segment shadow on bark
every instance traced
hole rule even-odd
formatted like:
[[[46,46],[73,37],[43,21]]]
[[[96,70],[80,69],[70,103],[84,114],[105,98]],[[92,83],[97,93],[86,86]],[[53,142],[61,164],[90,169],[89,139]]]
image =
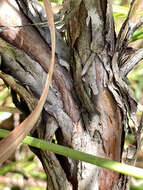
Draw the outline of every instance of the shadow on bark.
[[[31,134],[36,137],[52,142],[54,134],[58,143],[88,153],[118,161],[122,160],[123,147],[124,143],[126,116],[125,112],[129,110],[129,105],[132,99],[132,105],[135,109],[135,102],[129,94],[125,84],[118,76],[119,68],[113,68],[114,62],[115,56],[116,36],[115,38],[114,25],[110,4],[104,1],[98,4],[92,2],[91,5],[98,11],[96,15],[92,15],[89,19],[90,7],[86,4],[90,3],[85,1],[81,3],[78,10],[68,25],[68,38],[69,46],[64,42],[58,32],[56,34],[57,42],[55,67],[52,81],[42,115]],[[15,80],[14,87],[7,80],[3,78],[6,83],[14,90],[13,96],[16,106],[24,112],[23,105],[21,108],[21,101],[17,103],[17,92],[24,101],[30,112],[33,109],[42,92],[46,78],[46,72],[48,72],[49,62],[51,50],[50,47],[51,44],[48,26],[44,27],[38,25],[34,26],[5,28],[0,34],[1,71],[3,71],[3,75],[8,74]],[[31,148],[32,150],[39,158],[47,175],[47,190],[73,190],[118,189],[126,189],[126,177],[115,172],[100,168],[90,164],[77,161],[48,152]],[[5,3],[10,11],[11,17],[7,18],[5,13],[0,18],[0,25],[8,26],[9,25],[25,25],[29,23],[37,23],[45,21],[45,17],[43,15],[43,11],[35,1],[17,0],[12,2],[0,0],[0,13],[4,8]],[[97,15],[99,16],[100,28],[97,27],[94,20]],[[18,91],[19,85],[25,90],[24,94]]]

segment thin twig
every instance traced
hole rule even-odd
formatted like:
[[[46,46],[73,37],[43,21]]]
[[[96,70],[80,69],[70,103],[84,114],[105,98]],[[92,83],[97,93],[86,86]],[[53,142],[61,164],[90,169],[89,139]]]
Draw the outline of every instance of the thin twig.
[[[46,22],[32,23],[20,25],[16,25],[6,26],[0,26],[0,32],[3,32],[3,30],[7,30],[13,28],[18,28],[32,26],[40,26],[44,27],[48,26],[48,22],[46,20]]]
[[[2,106],[0,106],[0,112],[6,112],[13,113],[17,113],[22,114],[22,112],[18,109],[14,107]]]
[[[129,27],[125,37],[122,43],[122,48],[120,49],[126,49],[126,48],[128,45],[133,34],[137,29],[143,25],[143,18],[142,16],[136,24],[129,25],[131,26]]]
[[[135,135],[135,140],[134,144],[129,145],[127,149],[127,152],[125,164],[126,163],[131,165],[135,165],[136,163],[137,158],[138,154],[139,150],[140,152],[142,138],[143,126],[143,114],[142,114],[140,122],[140,125],[138,126],[138,130],[136,131],[134,135]]]
[[[130,59],[129,59],[124,63],[120,69],[120,73],[122,77],[122,78],[126,78],[124,77],[140,62],[143,58],[143,48],[142,48],[138,50],[137,50]]]
[[[127,17],[122,25],[120,30],[118,36],[116,44],[116,49],[115,47],[116,51],[120,51],[119,50],[122,45],[122,43],[120,46],[122,36],[124,32],[126,26],[130,18],[131,13],[135,0],[132,0],[130,4],[129,12],[128,13]]]

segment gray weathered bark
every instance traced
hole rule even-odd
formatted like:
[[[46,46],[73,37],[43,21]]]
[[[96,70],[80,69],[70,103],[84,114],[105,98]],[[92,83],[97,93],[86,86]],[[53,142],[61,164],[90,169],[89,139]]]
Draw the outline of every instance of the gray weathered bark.
[[[67,46],[57,31],[57,43],[55,67],[52,81],[42,116],[42,120],[39,126],[32,134],[45,140],[51,141],[54,133],[59,144],[65,145],[81,151],[118,161],[122,160],[125,131],[125,126],[127,123],[127,112],[131,115],[136,111],[136,103],[130,94],[128,87],[124,81],[125,75],[122,74],[123,68],[128,74],[128,68],[123,66],[124,51],[120,50],[120,39],[116,39],[111,6],[109,2],[105,0],[99,1],[87,0],[79,1],[77,8],[70,7],[74,13],[70,12],[65,24],[68,36],[67,39],[69,45]],[[2,60],[1,67],[2,71],[10,75],[15,79],[28,91],[31,98],[32,106],[28,103],[28,99],[24,99],[30,111],[32,110],[35,104],[35,98],[39,98],[43,89],[49,65],[50,53],[50,39],[48,25],[44,28],[38,25],[35,26],[3,28],[0,41],[0,52]],[[32,150],[37,154],[41,161],[47,175],[47,189],[56,190],[87,190],[103,189],[112,190],[120,190],[126,189],[127,180],[126,177],[115,172],[111,171],[92,165],[53,154],[49,152]],[[28,23],[35,23],[45,21],[43,14],[43,10],[36,4],[36,1],[20,0],[11,1],[5,0],[0,0],[0,13],[4,9],[3,5],[6,4],[10,11],[11,17],[7,19],[5,12],[0,18],[0,25],[8,26],[13,25],[13,19],[16,18],[14,22],[18,25],[25,25]],[[6,79],[4,80],[13,88],[14,88]],[[16,93],[22,94],[15,88]],[[129,66],[129,58],[126,62]],[[13,95],[15,102],[17,98]],[[134,60],[130,58],[134,65]],[[8,44],[4,40],[8,42],[13,45]],[[16,87],[19,84],[14,83]],[[74,3],[68,5],[73,6]]]

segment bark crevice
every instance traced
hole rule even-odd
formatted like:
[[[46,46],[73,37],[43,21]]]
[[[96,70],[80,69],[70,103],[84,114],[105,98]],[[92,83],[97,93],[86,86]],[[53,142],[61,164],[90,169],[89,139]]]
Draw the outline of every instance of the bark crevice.
[[[126,60],[121,59],[119,64],[119,55],[116,51],[120,39],[116,40],[112,10],[109,1],[103,0],[91,1],[85,0],[79,0],[73,10],[74,15],[71,8],[70,16],[65,19],[65,27],[67,31],[67,36],[68,46],[62,39],[59,33],[56,33],[57,43],[55,67],[52,81],[41,118],[39,126],[32,134],[37,137],[51,142],[55,134],[58,143],[88,153],[118,161],[122,159],[125,132],[124,128],[127,121],[126,110],[130,113],[136,111],[136,104],[126,84],[123,80],[125,76],[119,74],[123,71],[128,72],[130,68],[122,65],[122,61],[128,65],[130,61],[134,66],[136,63],[133,57]],[[0,33],[0,53],[2,60],[0,69],[20,83],[21,86],[35,98],[39,99],[43,89],[48,71],[51,52],[51,43],[48,25],[44,29],[40,25],[26,26],[28,27],[6,28]],[[37,149],[31,149],[38,156],[42,163],[47,176],[47,189],[56,190],[104,190],[108,189],[117,190],[126,189],[127,180],[125,176],[84,162],[77,161]],[[18,26],[19,24],[37,23],[45,21],[43,9],[38,13],[39,6],[36,0],[31,1],[25,0],[22,1],[18,0],[13,1],[11,5],[8,0],[0,0],[0,12],[2,9],[2,3],[7,3],[11,12],[11,17],[7,20],[5,13],[0,18],[0,25],[8,26],[8,24],[13,25],[13,19],[18,18],[15,21]],[[137,60],[141,60],[142,56],[142,50],[136,52]],[[31,107],[30,111],[35,108],[26,100],[27,105]],[[9,86],[18,93],[11,84]],[[60,64],[65,61],[66,63],[64,66]]]

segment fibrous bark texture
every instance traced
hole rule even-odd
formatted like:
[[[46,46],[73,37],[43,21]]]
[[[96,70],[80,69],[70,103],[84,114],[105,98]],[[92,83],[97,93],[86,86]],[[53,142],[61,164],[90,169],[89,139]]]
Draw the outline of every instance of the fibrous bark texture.
[[[32,135],[42,138],[51,142],[55,134],[58,143],[88,153],[118,161],[122,160],[123,147],[125,131],[124,131],[127,120],[127,112],[132,115],[136,108],[136,103],[132,97],[121,73],[120,67],[124,53],[120,51],[116,43],[116,38],[114,28],[114,23],[110,3],[106,0],[82,0],[77,3],[74,1],[65,1],[65,13],[67,8],[71,7],[66,20],[65,15],[65,24],[68,47],[57,31],[56,36],[57,40],[56,45],[56,58],[53,78],[44,108],[39,127],[32,131]],[[10,75],[24,88],[28,91],[32,101],[40,97],[46,78],[46,73],[48,70],[51,51],[50,46],[51,43],[48,25],[42,27],[39,25],[31,26],[26,24],[45,22],[45,18],[43,10],[35,0],[0,0],[0,25],[4,26],[0,34],[0,38],[1,70]],[[45,171],[47,175],[47,190],[120,190],[126,189],[126,177],[118,173],[101,168],[90,164],[77,161],[48,152],[32,149],[42,162]],[[31,107],[25,98],[25,102],[31,112],[35,104],[34,102]],[[23,25],[23,27],[11,27],[16,25]],[[13,93],[13,99],[17,100],[17,97]],[[22,96],[19,92],[15,89],[16,93]],[[10,85],[6,79],[4,80]]]

